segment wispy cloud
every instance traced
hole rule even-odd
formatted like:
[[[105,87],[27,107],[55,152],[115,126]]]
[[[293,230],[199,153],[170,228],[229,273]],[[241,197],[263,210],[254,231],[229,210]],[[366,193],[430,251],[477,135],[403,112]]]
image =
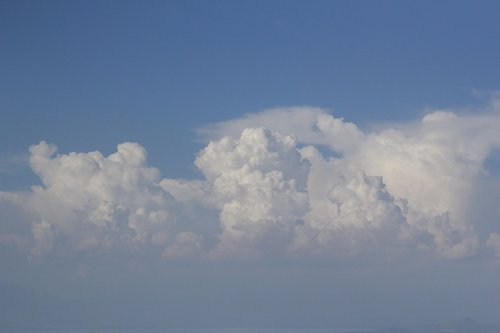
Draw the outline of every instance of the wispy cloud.
[[[12,154],[0,156],[0,174],[12,175],[16,173],[20,170],[28,167],[29,154],[23,153],[21,154]]]

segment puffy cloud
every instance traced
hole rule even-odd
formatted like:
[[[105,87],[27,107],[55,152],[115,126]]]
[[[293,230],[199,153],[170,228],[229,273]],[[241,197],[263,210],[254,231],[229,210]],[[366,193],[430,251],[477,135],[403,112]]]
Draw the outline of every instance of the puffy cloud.
[[[17,202],[34,220],[31,230],[34,242],[32,254],[44,255],[52,251],[63,253],[113,248],[119,246],[165,245],[173,223],[170,217],[168,197],[157,184],[160,174],[158,170],[147,166],[146,149],[135,143],[123,143],[117,146],[117,152],[105,157],[100,152],[56,154],[58,148],[43,141],[30,147],[30,164],[33,170],[41,178],[42,186],[34,186],[32,192],[18,196]]]
[[[254,114],[249,114],[242,118],[209,125],[199,129],[198,131],[204,139],[214,140],[218,140],[226,136],[239,136],[242,131],[246,128],[264,127],[288,135],[294,135],[300,143],[319,145],[325,145],[338,152],[343,152],[354,148],[363,137],[362,131],[354,124],[349,122],[345,122],[342,118],[336,118],[323,109],[311,107],[288,107],[270,109]]]
[[[219,243],[214,251],[214,255],[234,255],[251,256],[258,252],[268,252],[286,245],[286,239],[293,236],[293,228],[301,220],[308,208],[308,200],[306,189],[309,163],[302,159],[296,148],[296,138],[263,128],[244,129],[239,138],[225,137],[218,141],[212,141],[198,156],[195,163],[207,179],[201,187],[197,181],[190,185],[172,180],[162,182],[163,188],[173,194],[176,198],[195,197],[200,194],[198,199],[204,201],[207,206],[217,209],[220,213],[220,225],[222,230]]]
[[[296,134],[298,145],[325,144],[343,155],[324,156],[312,145],[301,149],[302,158],[311,164],[306,190],[310,207],[294,228],[293,249],[317,252],[343,252],[352,253],[373,250],[375,246],[412,246],[450,258],[458,258],[476,253],[483,241],[475,230],[476,219],[481,219],[481,212],[475,212],[473,196],[478,194],[481,181],[486,177],[484,163],[491,151],[500,146],[500,117],[498,111],[494,109],[478,114],[460,115],[448,110],[439,110],[426,114],[420,123],[404,124],[376,132],[363,134],[353,125],[334,118],[322,110],[306,108],[273,109],[239,119],[214,125],[204,129],[204,133],[212,137],[228,134],[235,136],[244,133],[243,127],[250,125],[265,125],[282,132]],[[327,127],[318,125],[322,119],[338,125]],[[487,229],[492,232],[499,227],[489,220]],[[338,137],[347,136],[350,145]],[[492,183],[499,180],[491,178]]]
[[[422,123],[409,125],[398,130],[390,129],[368,135],[356,151],[345,158],[345,162],[363,169],[367,174],[382,176],[389,192],[396,197],[405,199],[412,210],[420,216],[418,218],[408,219],[408,223],[415,228],[430,233],[439,249],[444,255],[454,257],[473,253],[478,247],[478,237],[474,229],[475,221],[471,219],[471,214],[476,220],[481,217],[470,213],[475,209],[472,196],[476,196],[481,178],[485,176],[484,163],[491,151],[500,146],[500,118],[497,113],[481,115],[461,116],[448,112],[439,111],[425,116]],[[446,216],[446,218],[421,218],[421,216]],[[491,181],[499,181],[492,178]]]
[[[69,254],[75,252],[109,251],[116,249],[127,251],[145,251],[167,259],[192,257],[215,258],[225,257],[286,256],[317,255],[336,258],[371,255],[400,254],[417,251],[446,258],[461,258],[479,253],[498,252],[499,217],[483,213],[484,205],[495,200],[481,200],[481,196],[500,196],[500,180],[486,171],[485,164],[491,152],[500,147],[500,112],[493,101],[491,110],[466,115],[447,110],[430,112],[419,122],[389,126],[376,132],[362,132],[358,127],[317,108],[286,108],[274,109],[207,127],[201,131],[211,141],[198,154],[194,163],[201,172],[201,179],[161,179],[159,170],[148,166],[146,149],[135,143],[122,143],[110,156],[103,156],[100,152],[57,154],[57,147],[43,142],[30,147],[30,165],[43,183],[27,193],[0,193],[0,207],[4,207],[13,221],[24,221],[24,227],[5,219],[0,226],[0,244],[15,244],[21,249],[31,242],[30,255]],[[332,151],[322,150],[318,146],[328,146]]]
[[[457,117],[453,112],[437,110],[429,113],[424,116],[422,120],[422,123],[427,124],[451,121],[455,120]]]
[[[345,170],[338,159],[326,159],[313,147],[302,148],[302,153],[312,164],[308,182],[308,191],[310,203],[310,208],[304,218],[305,224],[296,228],[297,233],[294,246],[298,250],[306,249],[318,253],[332,252],[352,254],[382,246],[389,246],[397,240],[406,221],[406,215],[402,208],[405,202],[398,202],[387,190],[382,177],[366,175],[362,170]]]

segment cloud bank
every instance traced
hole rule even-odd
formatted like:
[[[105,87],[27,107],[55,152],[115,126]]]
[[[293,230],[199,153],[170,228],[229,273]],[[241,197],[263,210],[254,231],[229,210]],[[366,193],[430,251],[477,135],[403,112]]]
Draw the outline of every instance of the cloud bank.
[[[500,110],[495,98],[485,110],[471,110],[466,114],[445,110],[430,111],[418,122],[398,124],[373,132],[365,131],[319,108],[299,107],[270,109],[238,119],[208,126],[199,132],[209,143],[198,154],[194,163],[201,173],[202,179],[162,179],[159,170],[148,165],[146,149],[136,143],[121,143],[114,154],[103,156],[100,152],[57,154],[57,147],[43,141],[30,147],[30,166],[42,183],[28,192],[0,192],[0,246],[12,247],[32,258],[65,257],[79,254],[98,255],[104,253],[149,255],[167,260],[278,257],[292,258],[315,257],[338,259],[368,256],[397,257],[409,254],[454,259],[476,256],[500,256],[500,215],[495,205],[500,197],[500,180],[486,168],[486,164],[491,153],[500,148]]]

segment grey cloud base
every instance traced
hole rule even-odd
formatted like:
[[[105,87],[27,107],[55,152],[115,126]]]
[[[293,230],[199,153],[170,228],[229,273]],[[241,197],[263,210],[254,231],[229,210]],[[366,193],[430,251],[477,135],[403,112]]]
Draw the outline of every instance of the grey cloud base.
[[[471,115],[458,115],[448,110],[433,111],[417,123],[402,124],[376,132],[364,133],[356,126],[316,108],[292,108],[274,109],[208,127],[201,131],[210,142],[198,153],[195,164],[204,176],[199,180],[162,179],[159,170],[148,166],[146,149],[135,143],[121,143],[114,154],[103,156],[100,152],[57,154],[56,146],[43,142],[30,147],[30,165],[42,182],[42,186],[34,186],[30,192],[14,193],[0,192],[0,205],[3,217],[0,227],[0,246],[15,248],[31,258],[64,257],[85,253],[89,255],[111,254],[148,255],[169,260],[187,258],[205,259],[279,257],[288,258],[315,257],[336,260],[368,256],[400,257],[415,255],[455,259],[477,255],[500,256],[500,229],[498,212],[491,206],[477,205],[483,195],[500,197],[500,181],[484,167],[490,153],[500,147],[500,111],[493,100],[489,109]]]

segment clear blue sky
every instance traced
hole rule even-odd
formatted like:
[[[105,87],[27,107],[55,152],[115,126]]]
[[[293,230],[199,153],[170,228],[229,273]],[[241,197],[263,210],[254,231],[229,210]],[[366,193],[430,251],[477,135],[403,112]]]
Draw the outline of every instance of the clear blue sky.
[[[26,323],[32,326],[108,327],[185,326],[289,326],[298,327],[438,322],[470,316],[482,321],[496,321],[500,304],[500,233],[498,203],[500,192],[500,15],[500,1],[110,1],[50,1],[0,0],[0,297],[0,330]],[[199,128],[238,135],[227,144],[216,142],[205,152]],[[149,165],[159,169],[161,177],[145,167],[140,146],[125,144],[110,158],[84,152],[99,151],[105,156],[116,152],[117,144],[128,141],[140,143],[149,153]],[[298,151],[288,136],[262,130],[240,131],[257,123],[298,137],[297,147],[317,145]],[[256,260],[225,259],[224,253],[260,253]],[[60,155],[49,156],[54,147],[42,143],[32,148],[30,170],[28,148],[42,140],[58,145]],[[332,118],[325,109],[355,125]],[[453,111],[432,113],[420,122],[430,109]],[[277,107],[302,107],[254,113]],[[333,153],[334,159],[323,158],[319,152]],[[33,190],[30,185],[45,184]]]

